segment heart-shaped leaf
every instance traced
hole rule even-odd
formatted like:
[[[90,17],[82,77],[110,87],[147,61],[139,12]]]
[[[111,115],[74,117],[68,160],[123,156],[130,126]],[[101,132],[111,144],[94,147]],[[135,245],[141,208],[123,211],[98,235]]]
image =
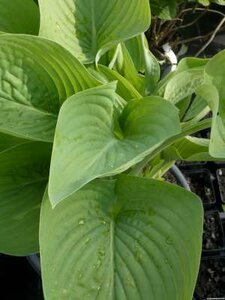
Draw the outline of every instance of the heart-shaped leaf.
[[[90,89],[75,95],[68,99],[61,108],[58,120],[54,142],[50,173],[49,194],[53,206],[95,178],[114,175],[127,169],[141,160],[167,139],[172,136],[180,132],[180,127],[178,111],[170,102],[158,97],[147,97],[140,100],[129,101],[121,116],[117,120],[115,107],[117,97],[115,84],[110,84],[102,87]]]
[[[51,152],[51,148],[49,144],[45,143],[30,142],[25,144],[17,146],[0,153],[0,239],[0,252],[15,255],[25,255],[39,251],[39,241],[38,237],[40,208],[42,198],[48,179],[48,175]]]
[[[166,299],[181,300],[188,300],[192,299],[199,267],[201,248],[203,212],[200,200],[193,194],[173,185],[158,181],[134,177],[122,176],[117,182],[97,180],[89,184],[53,209],[46,193],[41,210],[40,237],[40,245],[44,291],[46,299],[50,300],[57,299],[66,300],[71,299],[100,300],[124,299],[135,300],[151,299],[158,300]]]
[[[38,7],[33,0],[0,0],[0,31],[4,32],[13,33],[21,33],[32,34],[37,35],[39,30],[39,11]]]
[[[28,139],[46,141],[48,142],[53,140],[54,132],[58,110],[63,101],[68,97],[77,92],[99,84],[76,59],[65,49],[53,42],[38,37],[22,35],[14,35],[4,34],[0,36],[0,132],[7,133],[16,136]]]
[[[41,35],[57,42],[65,47],[84,63],[88,63],[92,62],[104,52],[122,40],[128,39],[147,30],[150,24],[150,15],[149,0],[69,0],[65,1],[57,0],[39,0],[39,4],[41,13],[41,24],[40,33]]]

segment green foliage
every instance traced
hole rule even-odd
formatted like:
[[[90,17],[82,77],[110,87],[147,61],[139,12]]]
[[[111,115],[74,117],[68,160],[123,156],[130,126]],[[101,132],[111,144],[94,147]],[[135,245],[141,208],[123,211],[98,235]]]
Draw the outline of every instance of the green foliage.
[[[40,35],[48,38],[57,42],[73,53],[78,59],[85,63],[89,63],[97,60],[105,51],[123,40],[128,39],[145,31],[150,26],[150,19],[149,0],[103,0],[99,1],[93,0],[70,0],[66,1],[56,0],[39,0],[41,19]]]
[[[151,14],[148,0],[106,1],[93,0],[39,1],[41,20],[39,37],[39,8],[32,0],[20,1],[0,1],[0,102],[0,252],[15,255],[27,255],[39,251],[39,239],[40,245],[45,299],[85,300],[104,299],[159,300],[163,299],[190,300],[194,290],[201,255],[202,211],[200,199],[191,193],[175,186],[151,179],[164,172],[176,160],[224,160],[225,146],[225,76],[224,72],[225,50],[208,61],[191,58],[181,60],[176,71],[161,80],[159,63],[149,49],[144,31],[148,29]],[[152,1],[152,11],[169,19],[175,12],[175,1],[159,2],[161,8],[157,11],[156,2]],[[201,139],[191,136],[199,131],[212,127],[210,139]],[[40,207],[41,211],[40,233],[38,238]],[[207,118],[209,112],[213,116]]]
[[[150,2],[152,13],[154,16],[158,16],[160,19],[169,20],[175,17],[176,16],[177,8],[177,0],[150,0]]]
[[[60,204],[53,211],[46,192],[42,207],[40,232],[43,272],[43,277],[45,285],[45,295],[47,299],[97,299],[101,300],[110,299],[129,299],[133,300],[150,299],[180,299],[191,300],[194,288],[199,264],[198,252],[201,245],[202,208],[198,198],[193,194],[169,184],[154,180],[128,176],[121,176],[116,180],[97,180],[92,182]],[[72,287],[76,287],[75,293]]]
[[[40,14],[37,5],[31,0],[15,0],[11,1],[7,0],[0,0],[0,10],[1,14],[0,21],[0,32],[17,33],[21,33],[32,34],[37,35],[39,30]]]
[[[36,253],[39,249],[38,237],[39,223],[39,219],[41,202],[44,190],[48,181],[48,172],[51,153],[51,145],[44,143],[28,142],[3,151],[0,155],[0,214],[0,252],[9,254],[20,255],[25,255],[28,253]]]

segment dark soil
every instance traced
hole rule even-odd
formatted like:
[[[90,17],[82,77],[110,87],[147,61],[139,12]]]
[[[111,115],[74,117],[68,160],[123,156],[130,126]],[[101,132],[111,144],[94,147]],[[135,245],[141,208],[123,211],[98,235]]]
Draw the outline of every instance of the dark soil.
[[[210,258],[202,260],[201,263],[198,279],[196,289],[195,291],[197,296],[199,300],[204,300],[208,298],[225,297],[225,257],[220,257],[222,258]]]
[[[223,168],[218,170],[217,171],[217,175],[219,187],[221,198],[221,199],[225,204],[225,169]]]
[[[184,171],[185,176],[189,185],[190,185],[191,190],[201,198],[203,203],[206,204],[211,204],[215,203],[215,198],[213,188],[211,181],[210,174],[207,170],[201,170],[192,173],[190,172]]]
[[[165,180],[166,181],[174,184],[178,184],[176,179],[175,176],[168,171],[168,172],[163,175],[163,177]]]
[[[203,250],[208,250],[219,249],[223,247],[224,246],[223,239],[223,231],[219,216],[217,213],[209,213],[211,214],[206,214],[204,219],[203,238]]]

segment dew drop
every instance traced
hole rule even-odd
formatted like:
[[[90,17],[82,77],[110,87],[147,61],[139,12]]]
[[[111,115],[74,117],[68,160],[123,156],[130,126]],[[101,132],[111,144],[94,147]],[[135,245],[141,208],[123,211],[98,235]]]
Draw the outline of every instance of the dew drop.
[[[61,30],[61,28],[59,24],[57,23],[56,22],[56,26],[58,30]]]
[[[89,243],[90,239],[91,238],[87,238],[85,241],[85,245],[87,245]]]
[[[84,272],[80,271],[78,273],[78,278],[79,280],[82,279],[83,275],[83,273]]]
[[[63,289],[62,291],[63,295],[67,295],[68,294],[68,290],[67,289]]]
[[[165,264],[169,264],[169,263],[168,259],[166,259],[164,260]]]
[[[101,257],[105,256],[105,251],[102,249],[100,249],[98,253],[100,257]]]
[[[84,219],[80,219],[78,222],[79,225],[84,225],[85,224],[85,220]]]
[[[133,280],[129,279],[127,281],[128,286],[133,287],[131,288],[135,288],[135,285]]]
[[[135,256],[134,254],[136,261],[140,264],[141,264],[143,260],[142,261],[142,256],[140,252],[139,251],[135,251]]]

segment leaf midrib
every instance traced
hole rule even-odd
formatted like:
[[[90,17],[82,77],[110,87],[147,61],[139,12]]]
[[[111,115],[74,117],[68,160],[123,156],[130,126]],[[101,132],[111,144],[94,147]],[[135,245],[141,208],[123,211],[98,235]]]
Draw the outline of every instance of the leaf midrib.
[[[96,28],[95,13],[94,3],[93,0],[91,0],[90,4],[91,6],[91,26],[92,24],[91,33],[91,49],[93,56],[95,56],[97,52],[97,32]]]

